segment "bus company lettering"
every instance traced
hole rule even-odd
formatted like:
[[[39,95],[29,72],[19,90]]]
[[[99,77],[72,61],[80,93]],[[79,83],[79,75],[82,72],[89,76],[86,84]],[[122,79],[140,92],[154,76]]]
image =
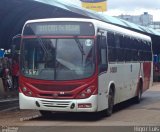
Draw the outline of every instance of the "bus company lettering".
[[[117,73],[117,67],[110,67],[110,73]]]

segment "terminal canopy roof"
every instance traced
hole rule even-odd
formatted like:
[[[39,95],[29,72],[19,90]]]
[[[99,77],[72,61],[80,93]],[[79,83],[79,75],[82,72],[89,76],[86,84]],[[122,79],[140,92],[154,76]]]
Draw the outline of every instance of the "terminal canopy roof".
[[[26,21],[32,19],[48,18],[61,17],[91,18],[100,20],[109,23],[130,29],[149,35],[152,37],[152,41],[156,44],[160,37],[160,32],[158,32],[150,28],[143,27],[123,20],[113,17],[102,14],[87,10],[76,5],[66,0],[0,0],[0,48],[9,49],[12,41],[12,37],[18,34],[20,34],[23,26]],[[155,47],[155,52],[158,52],[157,47]]]

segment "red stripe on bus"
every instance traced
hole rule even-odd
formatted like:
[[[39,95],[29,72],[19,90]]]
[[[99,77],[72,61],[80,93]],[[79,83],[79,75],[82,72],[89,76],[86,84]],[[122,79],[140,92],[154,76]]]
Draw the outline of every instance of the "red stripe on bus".
[[[149,88],[151,76],[151,62],[144,62],[143,65],[144,81],[143,79],[143,91],[147,90]]]

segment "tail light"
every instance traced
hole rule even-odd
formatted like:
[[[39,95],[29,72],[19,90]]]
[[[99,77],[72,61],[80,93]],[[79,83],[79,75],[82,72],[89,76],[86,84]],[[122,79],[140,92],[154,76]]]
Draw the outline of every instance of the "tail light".
[[[89,97],[93,94],[95,93],[96,89],[96,87],[95,86],[91,86],[87,88],[82,91],[78,94],[76,98],[79,99],[84,99]]]

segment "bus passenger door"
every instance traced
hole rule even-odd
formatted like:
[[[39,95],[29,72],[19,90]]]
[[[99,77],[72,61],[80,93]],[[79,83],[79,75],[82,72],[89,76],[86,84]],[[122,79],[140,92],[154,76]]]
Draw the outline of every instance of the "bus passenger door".
[[[99,73],[98,78],[98,111],[100,111],[106,109],[108,106],[107,95],[106,97],[107,93],[108,85],[107,81],[107,77],[108,63],[107,48],[108,50],[107,41],[107,33],[106,31],[102,31],[98,33],[97,41],[98,49],[98,61],[99,59],[98,66]]]

